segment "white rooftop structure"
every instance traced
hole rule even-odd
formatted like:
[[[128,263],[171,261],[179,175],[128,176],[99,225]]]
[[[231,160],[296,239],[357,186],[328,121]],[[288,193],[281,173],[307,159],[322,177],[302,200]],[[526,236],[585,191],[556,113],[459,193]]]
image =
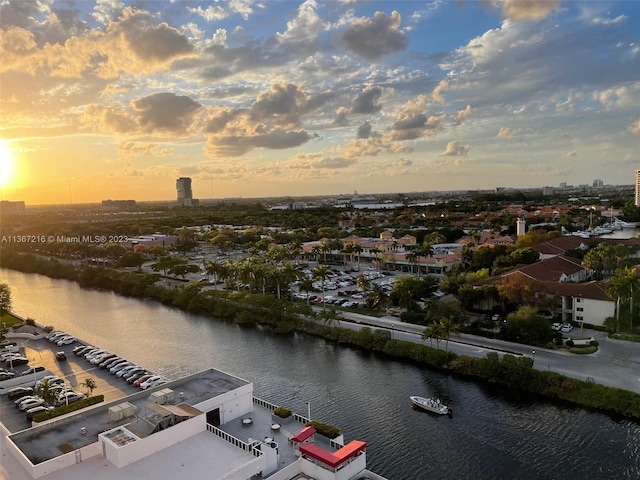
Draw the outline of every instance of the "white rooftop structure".
[[[222,479],[244,480],[266,478],[273,480],[305,479],[330,480],[385,479],[366,470],[366,443],[357,441],[342,445],[342,436],[330,441],[316,434],[314,429],[305,426],[306,418],[296,415],[280,420],[272,415],[275,405],[253,397],[253,384],[213,368],[106,404],[100,404],[38,424],[19,432],[11,433],[0,423],[0,479],[23,480],[35,479],[54,480],[134,480],[180,478],[209,480]],[[7,408],[6,399],[1,407]]]

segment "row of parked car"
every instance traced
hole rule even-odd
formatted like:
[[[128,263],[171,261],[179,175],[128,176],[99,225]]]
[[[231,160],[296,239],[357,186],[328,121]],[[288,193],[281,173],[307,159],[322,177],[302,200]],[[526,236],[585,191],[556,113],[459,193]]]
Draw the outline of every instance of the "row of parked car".
[[[25,357],[18,352],[12,351],[5,351],[0,354],[0,362],[4,363],[5,365],[13,367],[15,366],[29,364],[29,358]]]
[[[61,331],[53,331],[45,337],[49,342],[54,343],[59,346],[70,345],[76,342],[76,338],[73,336]]]
[[[166,382],[164,377],[155,374],[117,355],[96,347],[90,346],[78,346],[72,351],[76,356],[83,357],[92,364],[104,369],[108,369],[110,373],[130,383],[143,389],[151,388]]]
[[[37,381],[33,387],[20,386],[10,389],[7,393],[8,398],[12,400],[18,409],[25,412],[27,420],[32,420],[35,415],[42,412],[47,411],[60,406],[76,402],[84,398],[82,393],[76,392],[66,385],[65,380],[55,375],[48,375]]]

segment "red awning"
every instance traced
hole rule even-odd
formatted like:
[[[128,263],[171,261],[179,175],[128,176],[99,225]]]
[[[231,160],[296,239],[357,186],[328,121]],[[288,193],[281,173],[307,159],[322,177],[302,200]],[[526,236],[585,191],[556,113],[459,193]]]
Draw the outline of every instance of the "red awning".
[[[353,441],[333,453],[329,452],[314,444],[305,444],[300,446],[300,451],[305,454],[333,468],[335,468],[360,452],[365,449],[367,443],[360,441]]]
[[[306,427],[303,429],[297,434],[291,438],[291,441],[300,443],[306,440],[316,433],[316,429],[312,427]]]

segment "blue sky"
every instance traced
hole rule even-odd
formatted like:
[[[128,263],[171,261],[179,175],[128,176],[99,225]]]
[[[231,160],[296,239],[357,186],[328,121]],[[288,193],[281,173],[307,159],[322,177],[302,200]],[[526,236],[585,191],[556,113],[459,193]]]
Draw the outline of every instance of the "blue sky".
[[[169,199],[175,196],[175,177],[192,176],[195,197],[207,198],[421,191],[584,184],[600,178],[607,184],[630,184],[640,157],[640,2],[533,0],[477,1],[233,1],[0,0],[0,135],[12,157],[13,175],[3,180],[3,197],[39,203],[94,202],[108,198]]]

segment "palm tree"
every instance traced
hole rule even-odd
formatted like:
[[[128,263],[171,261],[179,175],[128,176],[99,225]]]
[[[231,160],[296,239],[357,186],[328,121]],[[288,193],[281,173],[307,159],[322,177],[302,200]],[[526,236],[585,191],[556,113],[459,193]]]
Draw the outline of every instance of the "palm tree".
[[[358,276],[356,281],[356,285],[359,290],[364,292],[368,291],[371,287],[371,280],[364,275],[363,274]]]
[[[388,304],[389,300],[388,296],[380,285],[374,285],[372,293],[368,297],[366,301],[367,307],[371,309],[380,310]]]
[[[453,320],[453,316],[449,315],[451,316],[441,318],[439,322],[440,330],[441,337],[446,340],[446,344],[445,351],[448,352],[448,343],[451,333],[459,333],[459,327]]]
[[[335,307],[332,307],[328,310],[322,313],[323,322],[329,326],[339,326],[340,321],[343,317],[340,313],[336,311]]]
[[[87,377],[84,382],[83,381],[80,385],[84,387],[88,390],[87,395],[86,393],[87,398],[91,396],[93,391],[93,390],[97,388],[97,385],[95,381],[92,377]]]
[[[379,260],[378,256],[381,252],[382,254],[382,250],[377,247],[370,248],[370,252],[376,259],[377,265],[379,271]]]
[[[37,389],[38,394],[48,405],[52,405],[56,398],[56,394],[53,388],[54,386],[51,379],[48,378],[43,380],[38,384]]]
[[[307,277],[306,277],[301,280],[300,285],[300,287],[299,285],[300,290],[306,292],[307,296],[307,305],[309,305],[309,292],[313,292],[313,283],[311,279]]]
[[[360,254],[361,254],[363,250],[362,246],[358,244],[354,244],[353,248],[354,254],[355,252],[357,256],[358,272],[360,269]]]
[[[638,289],[639,281],[634,268],[621,268],[616,270],[615,274],[610,279],[606,287],[605,292],[611,297],[617,298],[616,305],[616,317],[619,322],[620,305],[622,301],[624,303],[629,302],[630,328],[631,330],[633,327],[633,307],[634,301],[633,297],[634,291]]]
[[[439,342],[443,337],[442,326],[440,322],[433,322],[424,330],[421,336],[422,340],[426,340],[429,339],[432,345],[433,339],[436,339],[437,345],[437,349],[439,349]]]
[[[325,282],[328,278],[329,268],[327,265],[319,265],[314,268],[313,273],[313,278],[321,281],[323,311],[326,311],[325,297],[324,292],[325,292],[324,288]]]
[[[415,250],[409,252],[405,254],[405,258],[411,263],[411,274],[415,273],[414,272],[414,266],[417,262],[418,256],[417,252]]]
[[[280,275],[279,279],[281,280],[283,284],[289,287],[291,283],[300,278],[301,272],[296,269],[294,265],[289,262],[288,261],[280,271]],[[280,298],[280,288],[278,284],[278,298]],[[293,302],[293,290],[291,289],[291,297]]]

